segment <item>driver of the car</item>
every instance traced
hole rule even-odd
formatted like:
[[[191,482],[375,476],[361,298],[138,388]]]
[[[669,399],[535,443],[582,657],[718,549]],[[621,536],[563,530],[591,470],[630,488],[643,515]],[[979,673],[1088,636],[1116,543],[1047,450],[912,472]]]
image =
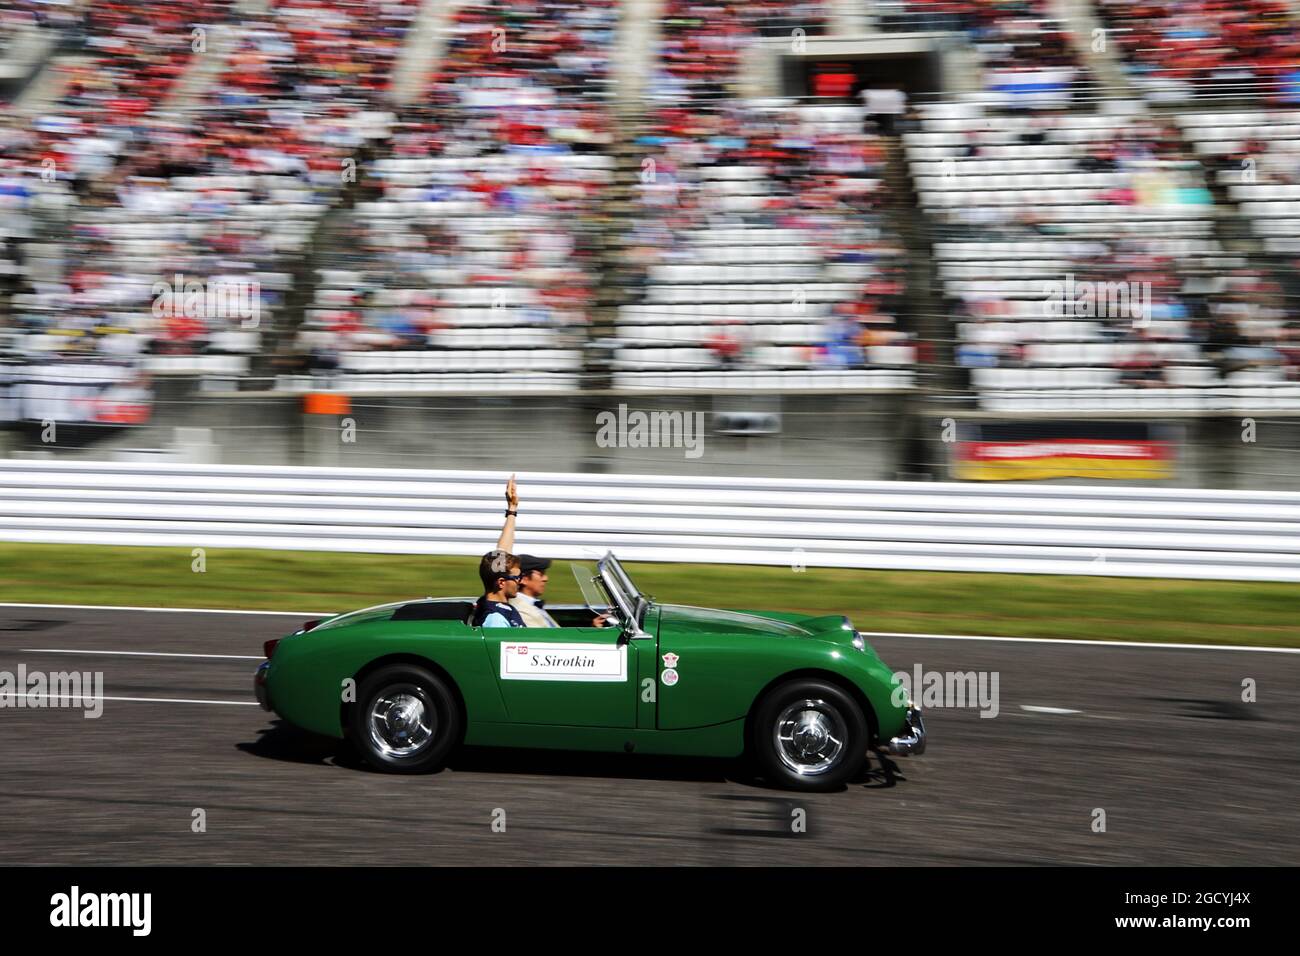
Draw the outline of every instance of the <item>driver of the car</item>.
[[[510,602],[518,611],[526,626],[554,628],[560,626],[544,607],[544,594],[549,578],[547,572],[551,561],[523,554],[519,555],[521,578],[518,591]]]

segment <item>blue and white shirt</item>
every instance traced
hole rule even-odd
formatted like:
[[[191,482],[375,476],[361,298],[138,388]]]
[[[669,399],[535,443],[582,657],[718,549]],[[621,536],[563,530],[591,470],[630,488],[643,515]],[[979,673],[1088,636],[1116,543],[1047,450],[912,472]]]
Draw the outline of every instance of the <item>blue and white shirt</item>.
[[[525,623],[515,608],[508,604],[490,600],[483,596],[476,602],[471,626],[490,628],[499,627],[524,627]]]

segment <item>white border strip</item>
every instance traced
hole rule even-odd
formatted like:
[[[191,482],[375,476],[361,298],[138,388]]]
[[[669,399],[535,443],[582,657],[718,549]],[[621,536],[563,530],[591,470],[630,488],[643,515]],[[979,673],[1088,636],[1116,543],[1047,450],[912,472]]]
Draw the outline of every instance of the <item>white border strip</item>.
[[[114,610],[174,613],[190,613],[299,616],[313,617],[332,616],[339,612],[313,612],[291,611],[189,608],[71,604],[20,603],[14,602],[0,602],[0,607],[66,609]]]
[[[183,658],[242,660],[266,660],[260,656],[231,655],[167,652],[150,652],[115,650],[24,648],[19,653],[46,654],[94,655]]]
[[[35,697],[42,700],[56,700],[74,702],[115,701],[138,702],[177,703],[248,706],[260,706],[254,701],[157,698],[106,696],[97,697],[93,694],[73,695],[51,695],[38,692],[29,692],[18,696],[29,700]],[[39,707],[30,709],[44,709]]]
[[[1080,710],[1047,706],[1031,705],[1020,705],[1020,710],[1028,712],[1055,715],[1072,715],[1084,713]]]
[[[1107,646],[1132,648],[1243,651],[1270,653],[1300,654],[1300,648],[1182,643],[1013,637],[978,635],[951,635],[919,633],[860,631],[864,636],[966,641],[1036,643],[1056,645]],[[305,616],[309,617],[331,615],[338,612],[253,611],[226,609],[138,607],[132,606],[37,604],[0,602],[0,607],[58,608],[183,613],[244,614]]]
[[[1060,645],[1105,646],[1133,648],[1242,651],[1293,654],[1300,654],[1300,648],[1235,645],[1222,645],[1187,643],[1143,642],[1129,641],[1009,637],[974,635],[948,635],[915,633],[858,631],[865,636],[964,641],[1015,642]]]

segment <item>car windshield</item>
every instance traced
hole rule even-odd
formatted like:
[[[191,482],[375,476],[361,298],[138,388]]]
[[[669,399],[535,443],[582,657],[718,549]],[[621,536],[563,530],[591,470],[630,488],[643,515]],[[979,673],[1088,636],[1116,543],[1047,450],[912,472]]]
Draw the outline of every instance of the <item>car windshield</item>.
[[[611,600],[601,575],[594,567],[588,564],[573,563],[571,567],[587,607],[596,614],[608,617],[618,618],[620,612]]]
[[[613,553],[609,552],[598,564],[601,580],[606,590],[628,619],[638,628],[642,626],[647,603],[646,599],[632,582],[626,571]]]

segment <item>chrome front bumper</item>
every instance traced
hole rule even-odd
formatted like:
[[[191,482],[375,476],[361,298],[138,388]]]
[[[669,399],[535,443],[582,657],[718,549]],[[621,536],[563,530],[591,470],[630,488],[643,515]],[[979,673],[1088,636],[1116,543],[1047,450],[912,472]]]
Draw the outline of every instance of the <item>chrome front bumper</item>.
[[[265,710],[272,711],[266,686],[266,673],[270,665],[270,661],[264,661],[256,670],[254,678],[254,694],[259,705]]]
[[[910,706],[906,713],[906,733],[892,738],[880,748],[885,753],[898,756],[910,756],[924,754],[927,736],[920,707]]]

